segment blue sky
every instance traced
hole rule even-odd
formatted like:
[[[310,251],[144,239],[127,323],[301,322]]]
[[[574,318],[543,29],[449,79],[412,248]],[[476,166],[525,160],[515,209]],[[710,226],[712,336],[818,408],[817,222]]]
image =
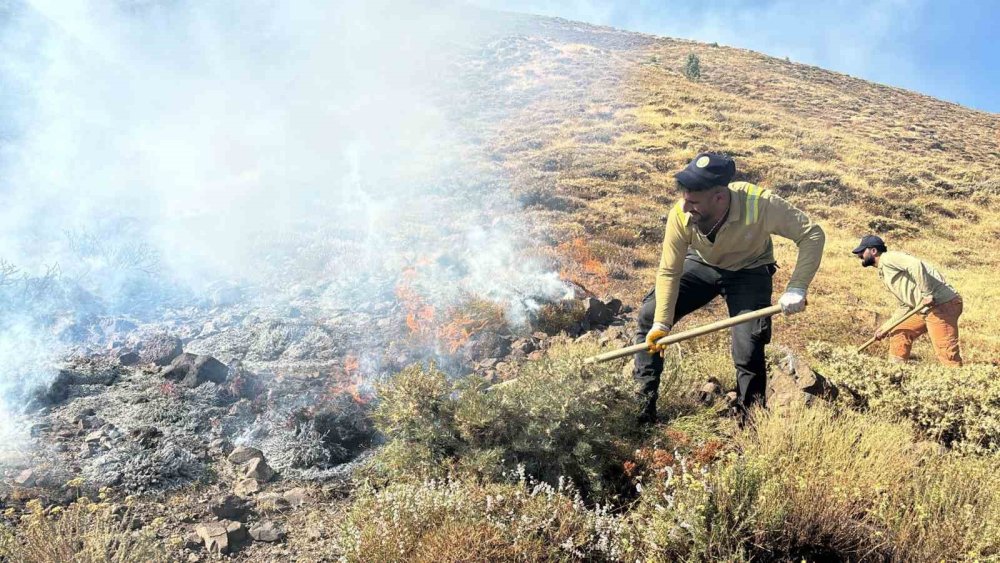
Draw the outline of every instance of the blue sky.
[[[631,30],[747,48],[771,55],[834,70],[876,82],[905,88],[981,110],[1000,113],[1000,9],[999,0],[943,1],[921,0],[830,0],[819,2],[803,0],[719,0],[708,2],[681,0],[473,0],[476,4],[491,8],[548,15]]]

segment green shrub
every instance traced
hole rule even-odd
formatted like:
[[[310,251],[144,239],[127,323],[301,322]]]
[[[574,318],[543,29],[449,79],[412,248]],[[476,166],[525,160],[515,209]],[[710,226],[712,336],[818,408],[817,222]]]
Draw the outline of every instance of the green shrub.
[[[695,53],[690,53],[685,63],[684,74],[688,80],[695,81],[699,80],[701,76],[700,63],[699,57]]]
[[[28,514],[22,516],[20,524],[10,530],[0,530],[0,560],[28,563],[61,563],[65,562],[94,563],[113,562],[117,563],[164,562],[169,560],[162,544],[148,531],[131,529],[132,513],[128,510],[120,514],[109,504],[92,502],[84,497],[64,508],[57,506],[46,511],[39,500],[28,501]]]
[[[972,561],[1000,560],[1000,490],[995,486],[1000,480],[1000,457],[988,456],[982,458],[949,455],[931,457],[912,471],[905,497],[908,501],[881,507],[884,511],[877,516],[892,530],[897,560],[939,561],[961,559]]]
[[[1000,555],[1000,493],[994,485],[1000,478],[996,458],[982,459],[940,454],[931,449],[916,447],[911,430],[886,418],[819,406],[807,408],[800,405],[785,410],[758,412],[753,427],[735,436],[736,449],[714,464],[698,466],[694,456],[679,456],[646,485],[635,508],[628,514],[620,543],[630,559],[695,560],[795,559],[829,556],[851,559],[871,558],[904,561],[935,561],[958,558],[981,560]]]
[[[487,390],[487,384],[474,376],[450,383],[444,374],[433,367],[410,366],[380,389],[382,399],[374,415],[378,428],[390,442],[372,461],[375,472],[394,479],[435,477],[455,471],[492,478],[518,465],[523,465],[528,474],[553,484],[563,477],[576,483],[587,498],[610,498],[628,488],[620,467],[630,451],[629,439],[639,436],[634,421],[636,406],[632,382],[613,364],[583,365],[584,358],[600,351],[596,344],[554,347],[545,358],[524,364],[516,381]]]
[[[810,352],[820,362],[817,369],[848,393],[843,393],[858,406],[909,419],[928,437],[966,452],[983,453],[1000,451],[1000,367],[980,364],[951,368],[933,364],[895,364],[880,358],[857,354],[853,349],[833,347],[827,344],[810,345]]]
[[[709,408],[694,408],[682,391],[663,395],[671,421],[645,433],[634,429],[632,381],[613,364],[583,365],[582,359],[600,350],[593,344],[554,347],[544,359],[523,365],[518,380],[492,389],[474,377],[452,382],[434,368],[410,367],[386,385],[376,417],[389,442],[373,461],[374,474],[384,477],[358,494],[345,514],[338,542],[346,558],[436,560],[540,560],[576,558],[655,561],[840,558],[908,561],[987,560],[1000,556],[1000,457],[988,454],[978,457],[943,452],[921,441],[910,422],[902,423],[894,394],[904,397],[907,383],[932,376],[922,368],[900,367],[851,354],[836,365],[864,373],[845,394],[855,393],[864,413],[838,405],[795,406],[756,413],[752,426],[740,431]],[[683,385],[721,367],[721,354],[697,348],[680,360]],[[952,423],[967,439],[988,431],[963,418],[956,426],[954,414],[928,421],[926,429]],[[614,516],[582,501],[615,502]],[[543,484],[529,483],[524,474],[538,476]],[[564,483],[579,483],[579,494]],[[935,398],[931,404],[948,405],[944,399]]]
[[[973,560],[1000,556],[1000,493],[994,485],[1000,481],[1000,468],[995,457],[980,459],[938,453],[934,448],[921,448],[909,427],[893,422],[890,416],[836,411],[831,407],[815,406],[808,409],[799,407],[787,412],[767,412],[757,418],[755,432],[743,434],[739,442],[745,459],[764,465],[770,482],[765,488],[769,492],[759,500],[758,520],[764,515],[770,524],[757,526],[762,535],[754,542],[787,551],[820,546],[851,557],[878,554],[897,561],[939,561],[960,556]]]

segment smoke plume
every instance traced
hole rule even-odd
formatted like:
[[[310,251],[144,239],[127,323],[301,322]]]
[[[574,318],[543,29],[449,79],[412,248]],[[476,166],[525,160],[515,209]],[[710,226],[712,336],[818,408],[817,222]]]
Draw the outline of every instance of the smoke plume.
[[[238,299],[263,305],[286,302],[306,289],[321,288],[321,306],[334,310],[373,295],[393,295],[404,276],[423,300],[442,308],[473,296],[500,304],[513,324],[523,323],[541,300],[562,297],[566,286],[542,265],[525,257],[513,200],[451,111],[449,96],[459,95],[461,77],[455,63],[480,40],[469,11],[443,3],[375,2],[194,2],[175,0],[99,2],[15,1],[0,3],[0,195],[0,257],[5,274],[0,279],[0,416],[11,421],[29,388],[52,378],[59,361],[76,344],[93,341],[99,319],[119,315],[150,322],[170,307],[209,306],[219,287],[238,287]]]

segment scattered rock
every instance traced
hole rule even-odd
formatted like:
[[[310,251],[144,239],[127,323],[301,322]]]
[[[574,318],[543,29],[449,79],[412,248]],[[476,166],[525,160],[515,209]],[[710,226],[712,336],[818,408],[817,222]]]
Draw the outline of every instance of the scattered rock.
[[[786,373],[772,373],[768,379],[766,400],[768,407],[776,408],[789,406],[799,400],[805,399],[799,389],[794,377]]]
[[[142,363],[148,363],[160,366],[164,366],[168,365],[177,357],[182,353],[182,341],[178,337],[164,333],[151,336],[140,344],[139,358]]]
[[[250,537],[255,541],[270,542],[275,542],[284,538],[285,532],[268,519],[257,524],[250,528],[249,533]]]
[[[227,458],[229,462],[235,465],[241,465],[246,463],[253,459],[263,459],[264,456],[260,449],[244,446],[238,446],[229,454]]]
[[[247,538],[247,529],[239,522],[232,522],[225,519],[218,522],[207,523],[196,526],[195,532],[202,541],[209,552],[219,554],[226,554],[231,552],[235,546]]]
[[[705,405],[712,405],[718,397],[722,395],[722,390],[721,383],[716,378],[712,377],[702,386],[698,393],[698,400]]]
[[[529,354],[537,349],[537,346],[534,340],[530,338],[518,338],[512,344],[512,353],[516,352],[525,355]]]
[[[210,297],[211,303],[215,306],[227,306],[239,302],[243,297],[243,292],[240,287],[233,283],[229,282],[218,282],[213,284]]]
[[[140,354],[134,351],[130,351],[119,354],[117,358],[118,363],[123,366],[127,367],[132,366],[138,364],[141,360]]]
[[[84,430],[93,428],[98,425],[93,417],[77,416],[72,419],[72,423],[80,430]]]
[[[119,318],[103,318],[99,323],[105,335],[109,337],[113,337],[133,331],[137,328],[137,324],[127,319]]]
[[[622,313],[623,303],[620,299],[613,298],[606,303],[606,307],[611,311],[612,315],[616,316]]]
[[[611,323],[614,317],[614,314],[611,309],[598,299],[591,297],[584,300],[585,314],[586,321],[595,326],[605,326]]]
[[[249,512],[249,508],[244,500],[238,496],[232,495],[227,495],[217,498],[210,504],[209,509],[216,517],[222,519],[239,521],[244,519]]]
[[[16,476],[14,480],[15,484],[25,487],[29,487],[34,485],[36,477],[34,469],[25,469]]]
[[[795,376],[800,390],[805,393],[830,400],[836,399],[838,392],[837,388],[824,377],[814,371],[808,366],[799,361],[795,367]]]
[[[289,501],[279,494],[274,493],[260,495],[256,501],[256,510],[261,513],[266,514],[270,514],[282,512],[291,508]]]
[[[228,376],[229,368],[213,357],[208,355],[199,355],[188,353],[182,353],[173,360],[170,365],[161,373],[162,377],[172,381],[177,381],[189,388],[194,388],[209,381],[219,384],[224,383]]]
[[[41,408],[58,404],[64,401],[68,398],[70,391],[70,387],[73,383],[73,376],[71,372],[67,370],[60,370],[55,379],[49,385],[38,388],[32,393],[30,404],[34,409]]]
[[[192,531],[186,535],[183,539],[183,547],[190,550],[196,550],[202,546],[202,539],[197,532]]]
[[[195,532],[202,541],[209,552],[213,553],[224,554],[229,552],[230,544],[226,523],[222,522],[214,522],[199,525],[195,528]]]
[[[199,332],[198,337],[203,338],[217,334],[219,331],[213,321],[209,321],[204,324]]]
[[[308,491],[304,488],[299,487],[288,490],[282,496],[289,504],[293,508],[297,508],[305,504],[309,497]]]
[[[824,377],[814,371],[807,365],[800,361],[790,352],[786,352],[785,356],[780,360],[774,371],[768,379],[767,394],[767,405],[778,407],[785,406],[800,400],[809,405],[818,398],[831,400],[837,397],[838,389]]]
[[[244,477],[254,479],[260,482],[265,482],[269,481],[275,476],[275,472],[271,469],[263,458],[255,458],[246,463],[243,468]]]
[[[213,440],[209,444],[209,450],[212,454],[217,455],[225,456],[233,451],[233,444],[224,438],[218,438]]]
[[[255,479],[248,478],[237,481],[234,487],[234,494],[244,497],[260,491],[260,483]]]
[[[238,543],[247,539],[247,530],[245,526],[239,522],[231,522],[227,524],[226,529],[231,543]]]
[[[105,433],[103,429],[98,429],[87,434],[84,438],[84,442],[100,442],[101,439],[105,437]]]

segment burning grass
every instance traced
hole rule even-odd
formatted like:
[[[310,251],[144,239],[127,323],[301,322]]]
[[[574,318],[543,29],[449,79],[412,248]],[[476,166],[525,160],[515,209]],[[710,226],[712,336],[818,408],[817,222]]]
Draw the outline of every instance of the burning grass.
[[[406,325],[415,344],[436,349],[443,354],[454,356],[474,345],[475,336],[510,334],[511,328],[503,306],[496,302],[468,293],[462,293],[454,304],[443,306],[433,306],[428,290],[422,289],[417,282],[420,265],[426,266],[430,262],[420,261],[418,265],[404,271],[396,288],[396,297],[405,310]]]

